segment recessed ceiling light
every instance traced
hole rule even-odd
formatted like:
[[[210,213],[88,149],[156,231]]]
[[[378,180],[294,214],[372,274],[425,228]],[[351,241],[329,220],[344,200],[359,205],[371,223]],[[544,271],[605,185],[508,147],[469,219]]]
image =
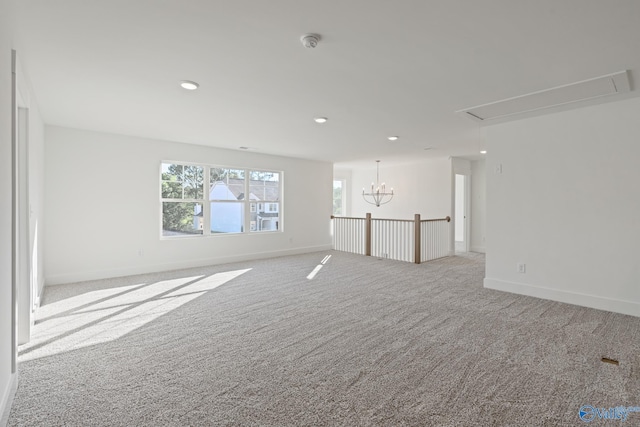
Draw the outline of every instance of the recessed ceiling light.
[[[488,152],[485,150],[481,150],[480,152],[481,154],[485,154]]]
[[[186,80],[184,80],[180,82],[180,86],[185,89],[188,90],[194,90],[198,89],[199,85],[198,83],[192,81]]]
[[[325,123],[329,120],[325,117],[317,117],[313,120],[317,123]]]
[[[395,141],[399,139],[399,137],[397,136],[389,136],[388,139],[390,141]]]

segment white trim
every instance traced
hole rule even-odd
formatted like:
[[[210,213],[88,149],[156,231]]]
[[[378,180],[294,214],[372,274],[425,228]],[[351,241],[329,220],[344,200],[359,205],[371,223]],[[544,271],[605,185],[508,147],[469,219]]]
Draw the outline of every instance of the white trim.
[[[640,317],[640,303],[638,303],[592,295],[531,285],[488,278],[484,278],[484,288],[508,292],[571,304]]]
[[[77,282],[110,278],[140,274],[153,273],[188,268],[199,267],[254,260],[323,251],[332,250],[331,244],[326,245],[322,245],[275,251],[261,252],[246,254],[212,258],[206,258],[186,261],[143,266],[139,266],[106,270],[81,272],[52,276],[48,276],[46,286]]]
[[[0,427],[4,427],[8,425],[8,420],[12,404],[14,399],[18,384],[18,374],[12,374],[6,388],[3,392],[2,396],[2,400],[0,400]]]
[[[486,249],[483,245],[482,247],[478,246],[471,246],[470,249],[471,252],[484,253],[486,253]]]
[[[11,171],[11,247],[12,251],[11,262],[11,373],[15,374],[17,370],[18,324],[18,274],[19,268],[17,255],[19,250],[18,231],[18,220],[19,216],[18,205],[19,184],[18,175],[18,151],[17,130],[18,120],[17,116],[18,112],[17,89],[17,55],[15,50],[11,50],[11,57],[12,71],[11,94]]]

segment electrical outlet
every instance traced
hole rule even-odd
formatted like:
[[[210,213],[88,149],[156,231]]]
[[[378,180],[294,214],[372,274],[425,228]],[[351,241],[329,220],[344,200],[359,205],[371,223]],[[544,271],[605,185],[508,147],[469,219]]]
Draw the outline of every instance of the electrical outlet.
[[[138,252],[138,256],[142,257],[144,253],[143,250],[144,249],[139,249]]]
[[[522,274],[526,273],[526,264],[524,263],[518,263],[517,266],[517,272]]]
[[[502,164],[499,164],[495,166],[494,172],[497,174],[502,174]]]

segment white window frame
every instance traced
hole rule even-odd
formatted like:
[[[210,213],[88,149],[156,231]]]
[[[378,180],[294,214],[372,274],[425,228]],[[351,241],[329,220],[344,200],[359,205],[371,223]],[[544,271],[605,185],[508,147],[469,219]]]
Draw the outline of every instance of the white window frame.
[[[237,235],[271,233],[283,232],[283,191],[284,171],[261,168],[251,168],[197,163],[181,161],[163,160],[159,166],[159,230],[161,239],[177,239]],[[210,184],[211,169],[215,168],[240,170],[244,170],[244,199],[240,201],[226,201],[230,203],[242,203],[244,207],[243,227],[241,232],[218,233],[211,233],[211,202],[226,202],[222,200],[210,199],[211,183]],[[203,167],[203,199],[167,199],[162,197],[162,164],[174,164],[184,166],[190,166]],[[202,204],[203,220],[203,227],[202,234],[163,236],[163,202],[189,202]],[[251,200],[250,193],[251,172],[265,172],[278,174],[278,193],[277,200]],[[270,203],[276,204],[278,216],[277,220],[278,230],[259,230],[251,228],[251,213],[255,214],[261,211],[255,207]]]

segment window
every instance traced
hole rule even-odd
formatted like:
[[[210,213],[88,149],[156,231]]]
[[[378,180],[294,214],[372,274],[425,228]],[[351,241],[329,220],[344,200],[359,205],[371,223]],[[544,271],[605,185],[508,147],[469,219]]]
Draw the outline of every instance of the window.
[[[344,208],[343,210],[344,202],[344,181],[340,180],[333,180],[333,215],[337,216],[344,215]]]
[[[184,236],[271,231],[278,231],[281,220],[280,215],[281,193],[281,172],[251,170],[223,167],[194,165],[162,162],[161,170],[162,237]]]
[[[280,180],[281,174],[277,172],[263,171],[249,171],[249,197],[252,202],[250,207],[251,215],[250,219],[251,231],[275,231],[279,230],[280,194]],[[257,203],[257,201],[262,201],[266,203]]]
[[[210,230],[211,234],[222,233],[241,233],[244,229],[244,215],[245,175],[245,171],[240,169],[220,168],[210,168],[210,190],[209,194],[210,206]]]
[[[169,236],[203,234],[203,224],[202,220],[204,200],[203,168],[198,166],[163,163],[161,175],[162,219],[162,236]]]

